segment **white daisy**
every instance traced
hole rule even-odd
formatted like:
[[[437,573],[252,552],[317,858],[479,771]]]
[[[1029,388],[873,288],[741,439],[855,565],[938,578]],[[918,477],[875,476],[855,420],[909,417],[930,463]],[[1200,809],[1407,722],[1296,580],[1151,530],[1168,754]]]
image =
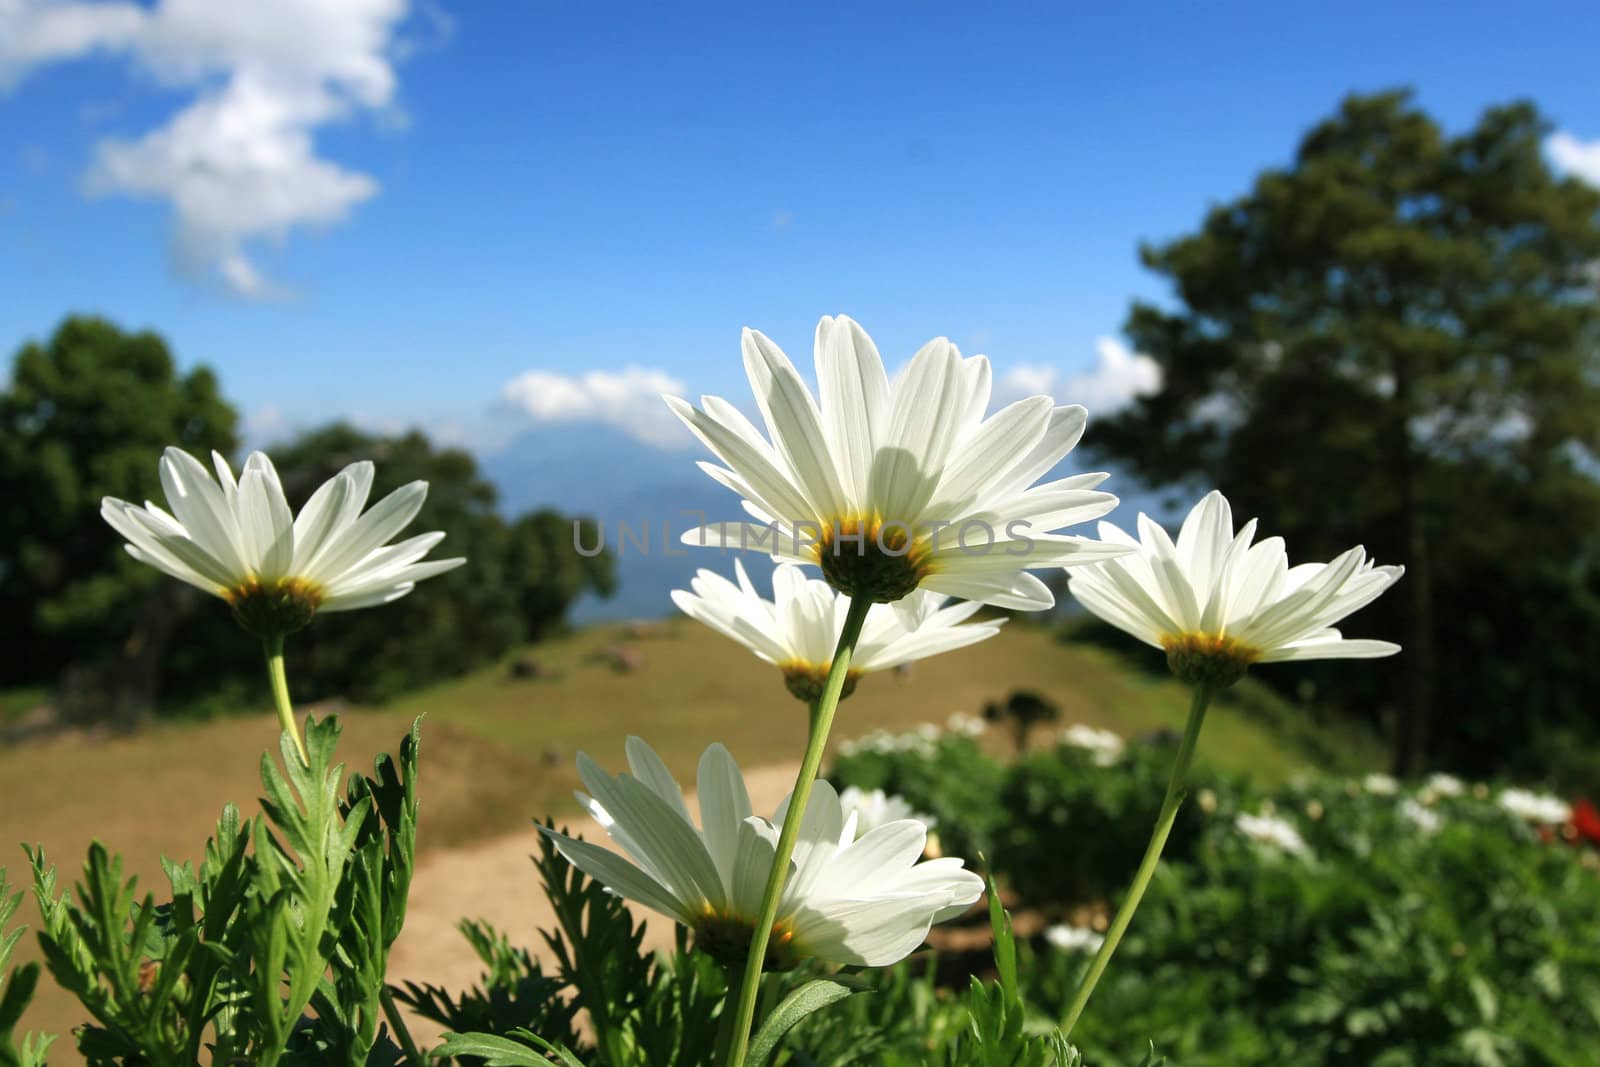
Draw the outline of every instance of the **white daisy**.
[[[1399,809],[1401,817],[1415,826],[1425,835],[1437,833],[1444,823],[1441,815],[1413,798],[1406,798],[1401,804]]]
[[[1094,763],[1099,766],[1109,766],[1117,762],[1125,749],[1125,741],[1114,732],[1081,724],[1074,724],[1063,731],[1059,739],[1062,744],[1088,751],[1092,754]]]
[[[1497,799],[1499,806],[1523,821],[1548,825],[1565,824],[1571,817],[1571,805],[1557,796],[1516,788],[1507,788],[1500,793]]]
[[[1362,787],[1367,793],[1379,796],[1393,796],[1398,792],[1399,782],[1393,777],[1387,774],[1379,773],[1372,773],[1365,776],[1362,781]]]
[[[740,562],[735,560],[736,583],[703,568],[690,583],[692,591],[674,590],[673,602],[688,615],[746,646],[760,658],[779,667],[792,694],[810,702],[820,698],[851,601],[822,580],[806,578],[797,566],[786,564],[776,567],[773,578],[775,600],[769,601],[758,593]],[[897,606],[874,605],[870,608],[847,673],[843,695],[849,695],[862,674],[883,670],[982,641],[998,632],[1001,621],[966,623],[982,606],[968,601],[946,606],[947,597],[919,590]]]
[[[633,862],[605,848],[541,828],[570,862],[614,892],[663,914],[694,931],[698,945],[721,958],[743,963],[771,867],[787,800],[770,821],[752,814],[747,790],[737,765],[722,745],[711,745],[700,759],[698,777],[699,828],[691,818],[680,787],[648,744],[630,737],[625,748],[632,774],[611,775],[580,753],[579,774],[590,794],[577,797]],[[841,965],[884,966],[904,958],[921,944],[932,924],[958,915],[982,895],[983,881],[955,858],[920,861],[928,834],[922,823],[902,818],[860,834],[856,816],[845,817],[837,794],[825,780],[818,780],[804,813],[767,951],[767,967],[788,967],[809,956]]]
[[[1272,537],[1252,546],[1257,521],[1251,520],[1235,535],[1229,502],[1218,492],[1211,492],[1190,511],[1175,543],[1160,526],[1141,513],[1137,541],[1112,524],[1099,523],[1101,539],[1138,550],[1135,554],[1071,572],[1070,591],[1092,613],[1150,645],[1164,649],[1174,672],[1191,683],[1231,684],[1251,663],[1291,660],[1382,657],[1399,652],[1399,646],[1388,641],[1345,639],[1332,624],[1370,603],[1403,574],[1403,567],[1374,565],[1357,546],[1329,562],[1289,566],[1282,538]]]
[[[1253,815],[1241,812],[1235,819],[1236,827],[1241,833],[1255,841],[1291,855],[1302,857],[1309,855],[1310,849],[1296,828],[1285,820],[1270,814]]]
[[[1429,776],[1425,784],[1426,790],[1436,797],[1457,797],[1465,793],[1465,785],[1463,781],[1455,776],[1443,773],[1436,773]]]
[[[976,716],[963,711],[955,711],[946,719],[945,730],[952,734],[974,739],[984,734],[988,728],[988,723],[980,716]]]
[[[848,786],[839,795],[839,803],[847,818],[853,815],[856,819],[858,835],[863,835],[891,822],[909,819],[920,823],[931,830],[938,824],[934,817],[915,811],[903,797],[887,793],[881,788],[865,791],[855,786]]]
[[[1045,938],[1050,945],[1059,951],[1069,954],[1093,955],[1099,951],[1105,940],[1103,935],[1090,928],[1063,924],[1050,926],[1045,932]]]
[[[985,357],[962,358],[955,345],[940,337],[926,344],[891,385],[875,345],[858,324],[844,316],[821,318],[814,341],[820,403],[776,343],[748,328],[741,335],[745,368],[767,427],[765,435],[733,405],[718,397],[703,397],[700,409],[676,397],[664,397],[675,413],[726,466],[700,464],[710,476],[743,498],[745,509],[756,522],[722,522],[685,533],[684,543],[761,551],[791,562],[818,564],[835,589],[878,602],[896,601],[917,588],[1018,610],[1048,609],[1055,598],[1030,569],[1074,565],[1122,554],[1122,547],[1051,532],[1108,513],[1117,499],[1095,489],[1108,475],[1084,474],[1034,486],[1035,481],[1059,463],[1083,435],[1086,413],[1081,406],[1057,406],[1045,395],[1021,400],[984,419],[990,396],[990,367]]]
[[[356,609],[389,602],[410,593],[416,582],[462,565],[464,558],[423,561],[423,557],[446,536],[441,532],[422,534],[391,546],[385,543],[414,519],[426,496],[427,484],[419,480],[394,491],[363,514],[375,472],[371,462],[355,462],[317,489],[296,517],[289,508],[279,477],[267,455],[251,453],[237,481],[225,458],[213,452],[216,478],[198,461],[181,449],[167,448],[158,468],[170,512],[149,501],[142,508],[109,496],[102,501],[102,517],[126,539],[130,556],[229,602],[242,626],[263,637],[281,636],[307,624],[314,613]]]

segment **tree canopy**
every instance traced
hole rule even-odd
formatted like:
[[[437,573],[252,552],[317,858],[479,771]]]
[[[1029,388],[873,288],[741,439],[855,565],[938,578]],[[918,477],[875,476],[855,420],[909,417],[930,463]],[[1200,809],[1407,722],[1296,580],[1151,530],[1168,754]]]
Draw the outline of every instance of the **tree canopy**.
[[[1322,692],[1364,714],[1394,713],[1397,769],[1414,770],[1429,758],[1477,768],[1553,729],[1586,729],[1588,700],[1600,671],[1572,642],[1600,634],[1596,462],[1600,444],[1600,190],[1552,172],[1540,150],[1548,125],[1530,103],[1496,107],[1460,135],[1448,134],[1403,91],[1352,97],[1305,136],[1289,166],[1262,172],[1246,195],[1211,209],[1196,233],[1140,250],[1144,264],[1172,282],[1174,301],[1134,304],[1126,328],[1134,344],[1162,367],[1163,388],[1096,426],[1096,444],[1153,482],[1199,481],[1221,487],[1243,515],[1259,515],[1267,532],[1283,534],[1298,559],[1322,558],[1363,541],[1379,560],[1408,566],[1400,588],[1356,619],[1362,633],[1399,640],[1406,650],[1382,671],[1307,670]]]

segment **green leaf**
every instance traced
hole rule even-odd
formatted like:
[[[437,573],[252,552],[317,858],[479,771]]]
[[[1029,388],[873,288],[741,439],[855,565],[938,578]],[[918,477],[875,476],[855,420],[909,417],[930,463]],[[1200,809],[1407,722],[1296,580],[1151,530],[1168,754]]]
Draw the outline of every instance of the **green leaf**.
[[[855,991],[841,983],[825,979],[816,979],[796,989],[781,1001],[763,1023],[751,1042],[746,1062],[749,1067],[761,1067],[772,1054],[785,1034],[813,1012],[851,996]]]
[[[566,1047],[553,1044],[526,1030],[518,1029],[510,1033],[527,1045],[509,1038],[485,1033],[446,1034],[442,1044],[430,1054],[436,1058],[466,1055],[476,1056],[484,1059],[487,1067],[549,1067],[550,1061],[546,1053],[555,1055],[558,1062],[569,1067],[585,1067],[582,1061]]]

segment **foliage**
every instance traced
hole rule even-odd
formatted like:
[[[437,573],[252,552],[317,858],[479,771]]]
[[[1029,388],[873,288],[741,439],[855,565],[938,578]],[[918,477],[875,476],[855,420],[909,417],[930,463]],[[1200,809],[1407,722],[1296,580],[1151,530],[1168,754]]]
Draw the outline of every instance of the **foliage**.
[[[1243,516],[1255,515],[1311,559],[1363,542],[1378,559],[1408,565],[1401,588],[1362,615],[1362,633],[1399,639],[1407,651],[1392,664],[1356,671],[1326,665],[1273,673],[1283,686],[1307,680],[1355,714],[1403,710],[1396,765],[1414,771],[1425,758],[1485,771],[1545,726],[1589,726],[1588,701],[1599,680],[1595,658],[1581,653],[1600,632],[1600,575],[1595,566],[1600,491],[1591,466],[1600,444],[1600,313],[1592,268],[1600,253],[1600,191],[1552,173],[1542,152],[1547,122],[1527,103],[1494,108],[1460,135],[1447,135],[1402,92],[1353,98],[1307,134],[1289,166],[1264,172],[1244,196],[1211,209],[1197,233],[1141,251],[1145,264],[1173,283],[1177,306],[1134,305],[1126,331],[1163,371],[1162,389],[1096,425],[1095,444],[1153,482],[1197,480],[1223,488]]]
[[[165,342],[153,332],[128,333],[104,319],[76,316],[65,319],[45,343],[27,343],[17,352],[8,382],[0,392],[0,493],[10,504],[0,512],[0,614],[13,621],[8,654],[0,665],[0,685],[50,680],[73,662],[109,688],[112,713],[126,718],[147,709],[153,696],[157,669],[177,615],[200,599],[125,556],[120,539],[97,515],[104,495],[136,500],[161,498],[155,458],[169,444],[203,453],[210,449],[233,450],[238,415],[222,396],[215,374],[202,365],[180,375]]]
[[[0,1067],[42,1067],[49,1048],[54,1040],[54,1036],[27,1034],[17,1041],[17,1026],[34,993],[41,971],[39,963],[30,963],[13,971],[8,970],[12,954],[26,928],[7,929],[23,895],[21,890],[14,892],[7,878],[7,869],[0,866]]]
[[[1384,1065],[1577,1065],[1600,1040],[1600,852],[1566,842],[1567,831],[1533,829],[1500,806],[1490,786],[1451,790],[1314,776],[1264,794],[1244,778],[1198,779],[1159,870],[1121,950],[1072,1036],[1096,1065],[1132,1067],[1124,1052],[1147,1035],[1183,1067],[1358,1063]],[[1148,834],[1170,750],[1136,743],[1114,764],[1099,766],[1081,750],[1059,745],[981,776],[1000,783],[989,798],[967,797],[983,826],[1007,825],[995,867],[1032,909],[1047,916],[1089,914],[1123,884],[1111,865],[1131,867]],[[1047,1019],[1065,1011],[1088,959],[1042,944],[1020,946],[1018,970],[1028,1003]],[[880,741],[872,762],[841,758],[833,775],[850,785],[858,767],[884,781],[920,782],[910,763],[938,764],[941,754],[925,746]],[[1298,830],[1309,850],[1303,858],[1246,837],[1235,825],[1239,814],[1272,814]]]
[[[382,1021],[387,957],[403,923],[415,848],[417,727],[401,744],[399,761],[380,756],[373,776],[354,775],[342,788],[343,767],[332,762],[340,727],[330,719],[306,724],[309,764],[302,763],[289,736],[282,743],[283,767],[263,755],[264,815],[243,822],[232,805],[225,808],[199,866],[164,862],[171,898],[161,903],[122,874],[122,860],[95,842],[73,895],[58,893],[56,873],[39,848],[29,850],[37,902],[44,919],[39,942],[54,980],[77,998],[93,1020],[76,1032],[77,1047],[90,1064],[195,1064],[205,1050],[216,1063],[357,1064],[398,1063],[399,1052]]]

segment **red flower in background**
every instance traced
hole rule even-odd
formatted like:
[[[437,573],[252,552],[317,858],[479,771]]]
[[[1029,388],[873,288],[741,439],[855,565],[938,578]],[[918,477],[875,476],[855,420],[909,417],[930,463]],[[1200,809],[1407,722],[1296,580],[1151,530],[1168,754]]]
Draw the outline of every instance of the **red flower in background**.
[[[1572,804],[1571,827],[1576,839],[1585,841],[1600,848],[1600,810],[1588,800],[1580,798]]]

